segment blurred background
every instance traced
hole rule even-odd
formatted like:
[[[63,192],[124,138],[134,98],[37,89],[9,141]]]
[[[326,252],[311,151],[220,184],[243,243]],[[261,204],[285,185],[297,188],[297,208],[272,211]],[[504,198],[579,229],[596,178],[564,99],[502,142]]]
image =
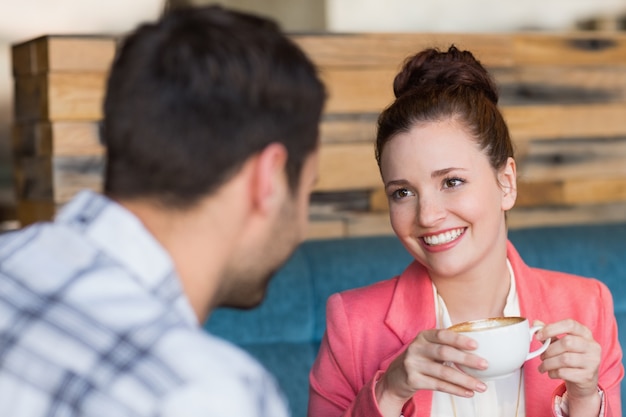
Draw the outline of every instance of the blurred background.
[[[506,32],[527,30],[540,31],[597,30],[624,30],[626,19],[626,0],[385,0],[231,0],[217,2],[223,5],[274,17],[288,32]],[[17,1],[1,0],[0,5],[0,222],[5,220],[13,203],[12,170],[9,146],[12,119],[13,87],[10,57],[11,45],[43,35],[71,34],[75,35],[94,34],[115,35],[130,31],[141,21],[154,19],[167,8],[216,2],[199,0],[110,0],[106,2],[91,0],[23,0]]]

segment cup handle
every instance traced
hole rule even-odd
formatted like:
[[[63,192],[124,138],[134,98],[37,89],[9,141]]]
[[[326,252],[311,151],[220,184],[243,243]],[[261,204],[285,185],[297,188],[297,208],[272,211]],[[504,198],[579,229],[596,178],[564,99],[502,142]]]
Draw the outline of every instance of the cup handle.
[[[526,358],[526,361],[536,357],[537,356],[544,352],[549,346],[551,342],[551,338],[550,338],[545,341],[541,347],[536,350],[529,353]],[[545,326],[541,325],[537,325],[530,328],[530,334],[531,340],[536,332]]]

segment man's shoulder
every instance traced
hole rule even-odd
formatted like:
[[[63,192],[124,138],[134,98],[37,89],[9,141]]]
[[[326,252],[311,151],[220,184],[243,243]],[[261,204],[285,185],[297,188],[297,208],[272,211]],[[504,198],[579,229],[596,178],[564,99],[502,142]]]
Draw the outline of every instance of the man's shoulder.
[[[273,378],[256,360],[239,348],[207,333],[175,312],[162,311],[160,316],[146,320],[140,316],[151,311],[139,308],[133,316],[128,312],[111,316],[108,322],[80,313],[76,305],[57,304],[33,310],[27,319],[20,319],[21,326],[0,327],[0,333],[12,341],[11,346],[5,346],[4,353],[10,360],[0,367],[0,382],[11,384],[14,392],[41,402],[46,407],[64,407],[77,401],[74,396],[79,391],[86,415],[89,409],[111,410],[115,412],[134,410],[137,415],[148,415],[173,416],[227,415],[226,410],[237,410],[236,415],[267,416],[285,416],[286,408],[278,386]],[[66,383],[82,388],[78,391],[65,387]],[[129,325],[112,325],[116,322],[126,321]],[[103,303],[100,307],[106,310],[110,308]],[[124,311],[123,300],[119,308]]]
[[[6,302],[9,298],[14,301],[8,304],[17,311],[43,311],[51,307],[63,306],[66,311],[68,299],[74,288],[79,288],[86,276],[101,269],[102,258],[99,250],[73,231],[53,223],[42,223],[0,236],[0,285],[3,289],[0,293],[0,298]]]
[[[274,377],[254,358],[239,347],[212,335],[201,329],[181,328],[167,332],[151,352],[170,367],[180,379],[180,383],[163,397],[160,407],[163,416],[179,416],[185,409],[189,416],[219,415],[244,415],[264,417],[287,416],[287,407],[281,391]]]
[[[190,378],[207,377],[211,374],[206,371],[221,372],[245,373],[251,376],[257,375],[261,377],[265,376],[265,371],[255,358],[239,347],[230,342],[215,336],[199,327],[181,326],[176,328],[170,328],[153,348],[153,353],[165,359],[178,369],[183,377]]]

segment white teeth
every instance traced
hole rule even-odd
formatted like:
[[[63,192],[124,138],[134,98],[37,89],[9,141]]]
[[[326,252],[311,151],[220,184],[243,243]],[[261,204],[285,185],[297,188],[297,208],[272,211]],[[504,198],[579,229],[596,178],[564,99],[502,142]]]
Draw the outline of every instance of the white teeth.
[[[456,229],[449,231],[444,232],[437,235],[433,235],[427,236],[423,238],[425,242],[429,245],[433,246],[448,243],[458,238],[462,234],[464,229],[460,228],[461,229]]]

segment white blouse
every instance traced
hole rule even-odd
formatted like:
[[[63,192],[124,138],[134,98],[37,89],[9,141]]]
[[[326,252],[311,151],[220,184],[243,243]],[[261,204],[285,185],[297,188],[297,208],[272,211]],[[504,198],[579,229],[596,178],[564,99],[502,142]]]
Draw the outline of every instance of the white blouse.
[[[521,369],[508,377],[483,382],[487,385],[487,390],[483,393],[476,392],[472,398],[460,397],[437,391],[433,393],[431,416],[444,417],[521,417],[525,416],[523,373]],[[510,288],[504,309],[504,316],[520,316],[520,309],[515,284],[514,274],[510,264],[507,259],[507,264],[511,279]],[[433,283],[435,298],[435,306],[437,318],[437,328],[446,328],[452,325],[448,311],[443,300],[439,295]]]

